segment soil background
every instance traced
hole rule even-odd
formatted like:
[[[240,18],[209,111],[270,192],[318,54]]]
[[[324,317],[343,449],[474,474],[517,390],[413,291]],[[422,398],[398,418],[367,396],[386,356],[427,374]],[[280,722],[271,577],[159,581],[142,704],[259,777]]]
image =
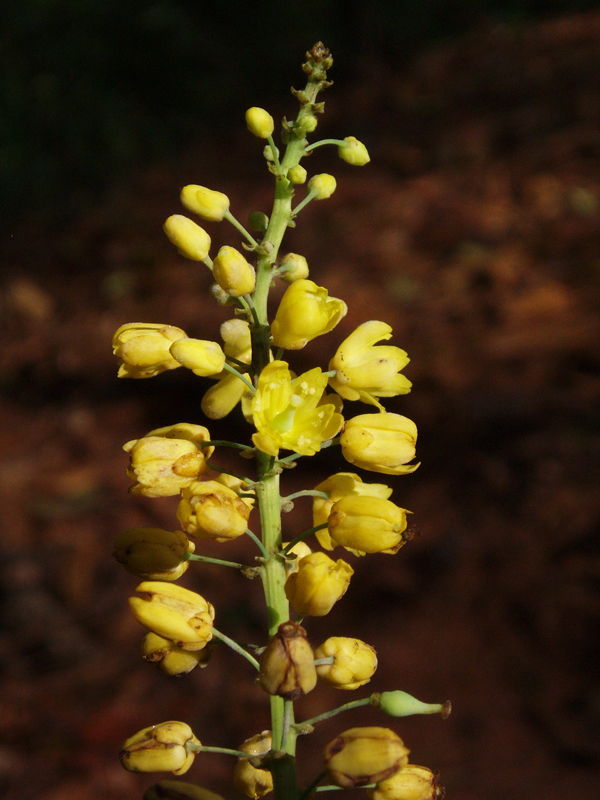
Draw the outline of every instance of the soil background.
[[[411,761],[436,769],[453,800],[560,800],[597,797],[600,727],[598,619],[600,612],[600,428],[600,13],[591,13],[513,27],[490,22],[450,43],[432,46],[401,68],[375,57],[356,82],[329,89],[319,135],[355,135],[367,143],[373,162],[361,169],[349,167],[329,148],[319,148],[308,162],[309,171],[336,173],[338,189],[329,201],[308,205],[285,247],[308,257],[312,279],[349,304],[349,314],[330,335],[316,340],[291,358],[296,371],[327,363],[340,341],[365,319],[382,319],[393,325],[393,343],[409,351],[413,392],[385,405],[417,421],[420,468],[412,475],[392,480],[395,502],[412,510],[419,535],[395,556],[348,557],[356,572],[348,593],[326,618],[309,621],[309,635],[315,646],[330,635],[358,636],[376,647],[381,665],[370,684],[351,696],[320,687],[297,704],[299,720],[372,691],[400,688],[428,702],[453,701],[452,717],[383,718],[373,710],[336,717],[299,742],[308,782],[317,773],[320,748],[341,730],[359,724],[386,724],[398,731],[412,751]],[[116,759],[121,742],[140,728],[169,718],[188,721],[204,744],[234,747],[268,725],[264,697],[245,664],[218,648],[207,668],[171,680],[139,657],[140,629],[125,601],[137,583],[111,557],[113,536],[133,525],[173,528],[175,501],[130,497],[122,444],[157,427],[181,421],[203,423],[198,401],[209,382],[177,370],[147,381],[117,381],[109,340],[121,323],[141,320],[175,324],[196,338],[213,338],[228,312],[208,299],[209,274],[176,254],[160,230],[165,217],[178,212],[179,187],[193,181],[228,193],[237,217],[268,208],[271,185],[260,155],[263,146],[239,126],[203,134],[187,151],[110,185],[101,203],[86,206],[67,223],[50,226],[34,214],[15,224],[2,244],[1,440],[0,491],[2,498],[0,671],[0,781],[8,798],[119,800],[139,797],[155,778],[125,773]],[[215,603],[219,628],[242,641],[263,642],[264,619],[259,586],[219,567],[191,568],[181,581]],[[230,759],[203,754],[185,777],[232,799]],[[286,494],[348,467],[338,452],[329,451],[283,476]],[[246,440],[248,430],[239,411],[209,428],[214,438]],[[254,557],[246,542],[198,546],[198,552],[234,560]],[[310,524],[309,505],[299,501],[285,522],[288,539]],[[214,246],[239,241],[224,224],[209,226]],[[282,98],[278,112],[294,115],[293,99]],[[235,467],[234,457],[219,453],[219,463]],[[369,409],[347,403],[350,416]],[[363,472],[367,482],[386,478]]]

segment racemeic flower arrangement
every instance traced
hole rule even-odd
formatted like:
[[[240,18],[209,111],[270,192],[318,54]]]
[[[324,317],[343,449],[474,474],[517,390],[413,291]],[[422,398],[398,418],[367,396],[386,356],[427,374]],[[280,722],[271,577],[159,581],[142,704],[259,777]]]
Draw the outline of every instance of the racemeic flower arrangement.
[[[409,751],[395,731],[386,727],[359,727],[343,731],[325,748],[322,766],[296,768],[296,739],[322,721],[347,709],[369,704],[396,718],[418,713],[448,715],[451,704],[426,704],[397,689],[369,695],[297,723],[293,703],[322,683],[351,692],[367,684],[378,666],[374,648],[359,639],[333,635],[313,649],[307,634],[311,617],[326,616],[349,588],[355,570],[342,558],[334,560],[327,553],[339,547],[357,557],[375,553],[395,554],[411,538],[406,511],[391,500],[391,486],[365,482],[356,472],[338,472],[315,486],[283,498],[280,492],[281,475],[302,457],[315,457],[324,447],[337,446],[351,467],[392,476],[413,472],[417,429],[411,419],[386,411],[380,399],[408,393],[412,384],[401,372],[410,359],[400,347],[379,343],[390,339],[393,331],[384,321],[370,320],[358,326],[333,353],[325,372],[318,366],[296,376],[285,356],[332,330],[347,312],[346,303],[309,279],[307,260],[300,254],[279,252],[285,232],[308,202],[330,198],[337,185],[331,174],[308,175],[300,161],[319,145],[333,144],[344,161],[361,167],[370,161],[366,147],[354,137],[307,142],[325,106],[316,98],[329,84],[330,52],[319,42],[307,53],[305,89],[293,92],[301,106],[294,122],[283,120],[283,157],[273,141],[274,120],[265,109],[254,107],[245,112],[248,131],[266,142],[264,155],[275,182],[272,213],[252,212],[248,230],[232,215],[226,194],[195,184],[183,188],[180,201],[188,212],[206,222],[229,221],[243,238],[241,249],[224,245],[212,259],[210,234],[189,217],[177,214],[165,221],[164,232],[185,258],[201,262],[213,273],[212,297],[230,313],[220,330],[222,343],[189,338],[183,330],[170,324],[130,323],[118,328],[112,341],[121,377],[148,378],[181,366],[214,383],[204,394],[200,408],[209,420],[223,419],[238,405],[253,430],[246,443],[212,440],[207,426],[180,422],[150,432],[124,446],[130,457],[131,492],[153,498],[179,495],[178,530],[130,529],[117,535],[114,555],[127,571],[142,579],[129,603],[136,620],[148,630],[142,645],[143,656],[170,676],[182,676],[208,661],[213,642],[220,641],[242,656],[270,701],[271,729],[253,734],[235,750],[203,745],[186,722],[165,721],[139,731],[122,745],[121,762],[128,771],[187,773],[198,751],[228,753],[236,759],[232,774],[233,787],[252,799],[273,791],[277,800],[303,800],[318,791],[366,787],[370,800],[434,800],[444,793],[431,769],[409,763]],[[218,627],[218,610],[200,594],[175,584],[193,562],[213,562],[261,580],[266,606],[265,642],[249,645],[236,642]],[[246,535],[257,545],[255,564],[242,564],[195,553],[203,538],[224,542]],[[313,498],[313,527],[286,544],[281,517],[299,495]],[[161,780],[146,792],[145,799],[219,800],[219,796],[190,782]],[[238,472],[212,466],[213,454],[226,447],[236,448],[243,459]],[[273,319],[269,321],[267,299],[275,278],[289,284]],[[343,403],[373,406],[373,412],[349,416]],[[260,534],[253,533],[247,525],[252,511],[260,516]],[[295,187],[307,183],[306,197],[293,206]],[[314,549],[305,541],[314,535],[321,549]]]

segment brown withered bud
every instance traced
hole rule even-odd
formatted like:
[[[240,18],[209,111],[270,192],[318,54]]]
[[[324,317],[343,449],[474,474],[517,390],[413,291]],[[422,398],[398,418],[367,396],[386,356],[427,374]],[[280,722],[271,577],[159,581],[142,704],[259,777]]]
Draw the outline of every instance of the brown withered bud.
[[[317,678],[313,651],[306,637],[306,630],[297,624],[289,621],[280,625],[277,633],[269,642],[260,660],[259,683],[264,690],[271,695],[277,695],[289,700],[294,700],[307,693],[315,687]]]

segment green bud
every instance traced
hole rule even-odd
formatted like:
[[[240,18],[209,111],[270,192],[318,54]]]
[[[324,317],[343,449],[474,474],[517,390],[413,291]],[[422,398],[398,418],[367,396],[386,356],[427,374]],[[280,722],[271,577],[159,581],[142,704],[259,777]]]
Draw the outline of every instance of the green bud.
[[[254,211],[249,214],[248,223],[250,228],[255,231],[263,234],[266,232],[269,222],[269,217],[262,212],[258,211]]]
[[[440,714],[444,719],[448,717],[451,712],[451,704],[449,700],[442,704],[428,704],[420,701],[405,692],[397,690],[389,692],[375,693],[370,697],[370,703],[391,716],[401,717],[418,714]]]

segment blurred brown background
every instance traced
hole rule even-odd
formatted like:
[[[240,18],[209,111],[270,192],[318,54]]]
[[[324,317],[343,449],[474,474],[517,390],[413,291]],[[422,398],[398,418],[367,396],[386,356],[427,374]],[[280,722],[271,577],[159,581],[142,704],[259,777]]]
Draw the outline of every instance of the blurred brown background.
[[[600,750],[600,688],[598,680],[599,559],[600,233],[600,12],[506,19],[487,13],[460,22],[443,41],[433,29],[401,58],[383,34],[384,13],[359,33],[333,26],[340,9],[332,2],[322,28],[290,29],[284,76],[276,75],[273,96],[262,90],[267,58],[248,41],[233,60],[224,49],[222,81],[239,73],[242,91],[258,76],[250,94],[231,88],[233,111],[225,112],[212,96],[180,152],[158,161],[150,146],[102,171],[102,148],[93,175],[83,176],[74,141],[53,140],[49,120],[32,113],[34,153],[43,167],[45,152],[60,151],[64,169],[45,185],[22,150],[25,189],[4,173],[12,207],[2,245],[1,481],[4,533],[1,543],[0,720],[0,783],[7,797],[82,800],[138,799],[154,777],[129,775],[117,763],[121,741],[145,725],[176,718],[189,722],[203,743],[231,747],[268,725],[264,697],[245,664],[218,648],[208,668],[171,680],[138,656],[142,630],[129,614],[126,599],[137,583],[110,558],[115,531],[134,526],[174,527],[175,501],[128,497],[123,443],[156,427],[180,421],[203,422],[198,402],[208,382],[177,370],[148,381],[117,381],[109,340],[119,324],[142,320],[176,324],[195,337],[212,338],[228,313],[208,299],[209,274],[178,256],[162,234],[163,219],[179,211],[178,192],[184,183],[197,182],[228,193],[236,216],[269,209],[270,185],[258,142],[243,129],[243,110],[254,103],[292,117],[295,102],[277,84],[302,86],[299,62],[314,38],[324,38],[336,58],[320,136],[355,135],[367,144],[373,161],[361,170],[340,162],[333,148],[319,148],[306,167],[335,173],[339,188],[329,201],[309,205],[285,246],[308,257],[312,279],[349,304],[349,314],[336,329],[290,359],[297,370],[326,363],[339,343],[358,323],[375,317],[393,325],[393,343],[408,350],[413,393],[385,405],[418,423],[420,470],[392,481],[395,502],[412,510],[420,535],[395,556],[348,557],[356,571],[350,590],[329,616],[308,624],[315,646],[331,634],[357,636],[377,647],[381,666],[370,684],[353,695],[319,688],[297,704],[300,720],[372,691],[401,688],[430,703],[451,699],[455,710],[448,721],[424,717],[393,720],[370,710],[333,719],[298,745],[308,781],[317,773],[320,748],[343,729],[358,724],[390,725],[405,739],[414,762],[439,770],[449,798],[464,800],[595,798]],[[216,567],[202,565],[181,579],[216,605],[219,628],[242,641],[264,642],[260,586]],[[329,451],[283,477],[286,494],[348,467],[338,452]],[[203,754],[186,777],[231,799],[229,759]],[[245,439],[249,431],[239,412],[209,427],[214,438]],[[252,548],[239,542],[198,546],[198,552],[236,560],[254,557]],[[309,504],[301,500],[285,522],[289,539],[310,524]],[[210,226],[214,247],[239,240],[224,223]],[[49,73],[38,72],[38,92],[53,92]],[[127,108],[144,124],[143,101]],[[187,3],[162,3],[164,9],[190,10]],[[107,120],[117,114],[105,96]],[[365,481],[384,481],[386,477],[363,473]],[[350,416],[365,407],[346,404]]]

